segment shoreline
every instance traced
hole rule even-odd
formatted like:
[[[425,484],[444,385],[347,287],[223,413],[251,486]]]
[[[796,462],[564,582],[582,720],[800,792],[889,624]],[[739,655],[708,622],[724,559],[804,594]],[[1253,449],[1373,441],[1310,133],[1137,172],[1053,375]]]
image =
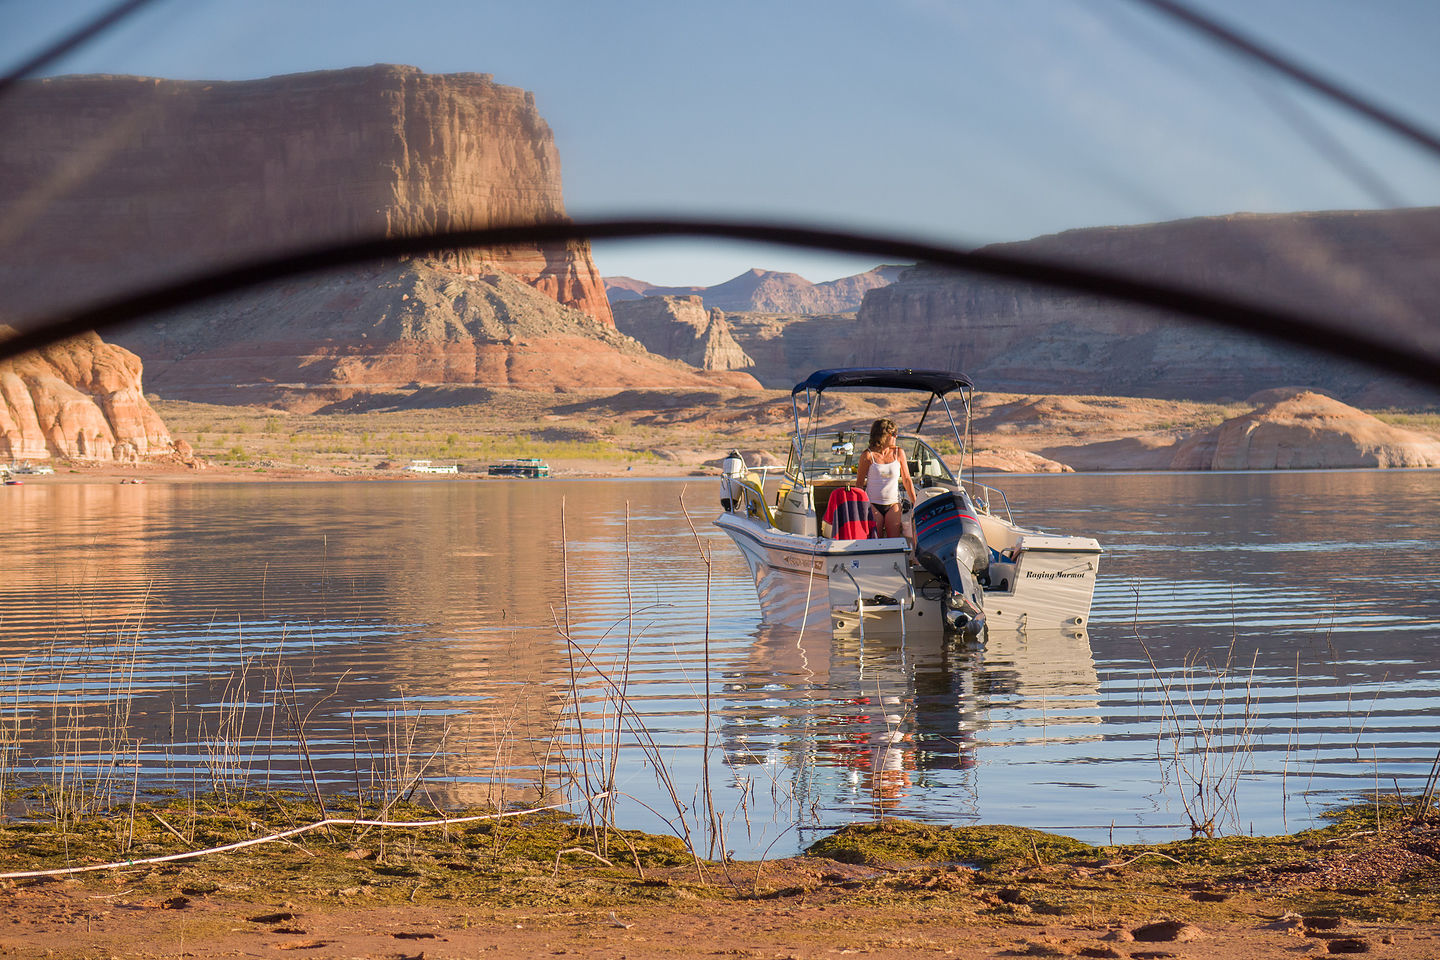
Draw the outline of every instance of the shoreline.
[[[142,462],[131,464],[110,463],[92,464],[61,463],[54,466],[55,473],[48,475],[18,474],[19,485],[50,485],[84,483],[114,483],[119,484],[243,482],[248,483],[286,482],[422,482],[426,483],[465,482],[514,482],[525,478],[491,477],[480,472],[438,476],[410,473],[400,470],[378,470],[359,467],[330,469],[287,466],[244,467],[210,464],[192,467],[172,462]],[[651,463],[635,465],[606,464],[600,461],[560,461],[551,461],[551,479],[620,479],[631,477],[654,479],[718,478],[720,472],[697,466],[688,467],[670,463]]]
[[[1001,825],[943,827],[883,818],[838,828],[796,856],[756,861],[710,860],[693,855],[679,838],[602,827],[599,834],[579,818],[536,810],[435,820],[436,810],[402,801],[390,811],[388,839],[335,812],[319,830],[323,810],[307,799],[261,797],[240,805],[204,803],[202,813],[182,799],[133,806],[127,831],[93,819],[73,822],[62,846],[52,823],[0,818],[0,873],[25,873],[54,863],[61,875],[0,878],[0,952],[70,958],[99,956],[274,957],[451,957],[560,955],[657,960],[703,956],[825,958],[856,953],[884,959],[929,956],[971,960],[1004,956],[1243,960],[1311,954],[1373,953],[1394,958],[1432,958],[1440,941],[1440,863],[1433,850],[1440,814],[1394,798],[1336,810],[1325,826],[1272,837],[1202,837],[1166,843],[1092,846],[1058,834]],[[212,844],[243,838],[206,856],[186,857],[184,835],[200,824]]]
[[[329,469],[292,466],[243,467],[209,464],[194,468],[168,461],[130,464],[59,464],[52,475],[17,475],[18,485],[115,484],[148,484],[326,482],[380,483],[538,482],[524,478],[492,477],[479,472],[436,476],[410,473],[400,470],[378,470],[359,467]],[[604,479],[719,480],[719,467],[670,463],[611,464],[600,461],[553,460],[550,479],[559,480]],[[1221,475],[1235,473],[1285,475],[1315,473],[1376,472],[1401,474],[1440,471],[1440,467],[1324,467],[1239,470],[1190,470],[1123,467],[1106,470],[1083,470],[1060,473],[1049,471],[1011,471],[978,467],[975,474],[989,478],[1040,476],[1162,475]]]

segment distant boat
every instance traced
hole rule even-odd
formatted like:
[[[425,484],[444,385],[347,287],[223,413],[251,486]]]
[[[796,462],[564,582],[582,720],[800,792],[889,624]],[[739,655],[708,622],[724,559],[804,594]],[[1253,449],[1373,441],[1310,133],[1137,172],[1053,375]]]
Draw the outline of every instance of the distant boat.
[[[487,473],[491,476],[529,478],[547,478],[549,474],[549,465],[539,458],[513,458],[496,462],[489,465]]]
[[[406,472],[426,474],[458,474],[458,465],[435,465],[429,460],[413,460],[405,468]]]
[[[45,464],[35,464],[29,461],[23,461],[17,464],[12,464],[9,469],[13,474],[22,474],[39,476],[42,475],[53,475],[55,472],[53,467]]]

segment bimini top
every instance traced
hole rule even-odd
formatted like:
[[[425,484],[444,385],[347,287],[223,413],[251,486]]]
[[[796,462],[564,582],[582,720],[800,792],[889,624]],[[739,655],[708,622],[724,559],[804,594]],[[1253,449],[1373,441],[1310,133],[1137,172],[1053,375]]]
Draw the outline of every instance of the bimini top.
[[[792,396],[808,390],[813,390],[818,393],[831,388],[886,388],[922,390],[941,396],[957,389],[973,389],[973,384],[965,375],[946,371],[891,368],[843,368],[817,371],[793,388]]]

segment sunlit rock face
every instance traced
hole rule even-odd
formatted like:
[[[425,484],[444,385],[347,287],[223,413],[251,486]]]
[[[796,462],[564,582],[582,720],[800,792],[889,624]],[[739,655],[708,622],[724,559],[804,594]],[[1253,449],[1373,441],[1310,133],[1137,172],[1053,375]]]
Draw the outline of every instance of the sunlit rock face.
[[[128,351],[88,334],[0,363],[0,461],[44,459],[54,457],[101,462],[127,462],[176,453],[168,431],[143,396],[140,359]],[[14,331],[0,326],[0,340]]]
[[[563,219],[560,165],[552,135],[529,92],[497,84],[485,74],[428,75],[412,67],[382,65],[237,82],[189,82],[121,76],[75,76],[36,81],[9,96],[4,106],[6,135],[0,147],[0,277],[7,291],[6,313],[22,318],[197,269],[352,238]],[[497,265],[554,299],[610,324],[609,304],[586,242],[446,254],[437,261],[461,274],[482,260]],[[145,356],[143,336],[132,341]]]
[[[413,260],[352,270],[299,283],[278,284],[215,301],[151,323],[148,335],[153,358],[145,364],[149,389],[168,398],[216,402],[264,403],[296,411],[351,409],[382,396],[394,398],[434,387],[508,388],[543,392],[640,387],[757,387],[755,379],[739,371],[703,370],[647,351],[638,341],[578,310],[558,303],[504,270],[480,262],[471,274],[458,274],[425,261]]]
[[[867,292],[856,325],[857,360],[865,364],[942,367],[967,371],[985,388],[1018,392],[1134,395],[1211,400],[1241,398],[1278,383],[1308,386],[1347,397],[1366,388],[1379,374],[1332,356],[1089,294],[920,267],[904,273],[896,283]],[[1440,353],[1440,327],[1433,323],[1434,304],[1440,301],[1440,207],[1409,210],[1225,216],[1128,227],[1099,227],[984,248],[988,251],[1094,269],[1329,319],[1343,327],[1376,331],[1398,345]],[[1327,340],[1323,329],[1312,338],[1317,347]]]
[[[1440,467],[1440,440],[1385,423],[1373,416],[1318,393],[1302,390],[1273,390],[1251,398],[1258,408],[1187,439],[1177,450],[1170,466],[1176,469],[1252,470],[1259,469],[1373,468]]]
[[[707,310],[700,296],[659,296],[637,300],[617,301],[613,308],[617,329],[639,341],[651,352],[683,361],[700,369],[713,370],[741,370],[754,366],[753,362],[735,341],[724,315],[720,310]]]

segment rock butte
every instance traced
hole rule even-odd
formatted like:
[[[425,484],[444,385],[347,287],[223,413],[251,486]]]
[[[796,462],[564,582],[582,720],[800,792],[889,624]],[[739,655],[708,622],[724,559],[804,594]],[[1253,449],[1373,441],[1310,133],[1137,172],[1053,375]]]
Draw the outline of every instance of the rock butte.
[[[0,204],[8,213],[0,229],[0,276],[7,290],[6,309],[17,317],[52,309],[60,299],[82,300],[213,265],[348,239],[564,218],[558,151],[530,92],[497,84],[486,74],[429,75],[407,66],[380,65],[235,82],[195,82],[120,76],[70,76],[29,83],[6,102],[8,135],[0,148]],[[482,258],[608,325],[610,309],[586,242],[446,254],[444,262],[463,274]]]

